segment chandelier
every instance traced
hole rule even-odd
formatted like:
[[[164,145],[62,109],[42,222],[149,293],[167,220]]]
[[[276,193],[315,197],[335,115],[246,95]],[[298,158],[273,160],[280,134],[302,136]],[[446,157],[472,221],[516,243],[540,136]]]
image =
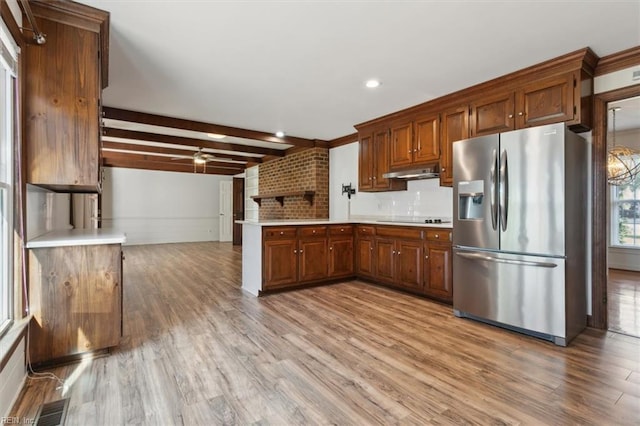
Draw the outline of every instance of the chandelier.
[[[616,111],[620,109],[619,107],[609,109],[612,111],[612,147],[608,150],[607,161],[607,180],[610,185],[620,186],[628,184],[632,182],[640,171],[640,151],[620,145],[616,147]]]

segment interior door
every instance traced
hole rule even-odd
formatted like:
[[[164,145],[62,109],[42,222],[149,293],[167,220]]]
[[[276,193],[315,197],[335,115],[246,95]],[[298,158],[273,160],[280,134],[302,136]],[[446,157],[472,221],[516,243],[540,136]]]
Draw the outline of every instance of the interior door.
[[[233,231],[232,222],[233,224],[232,202],[233,182],[229,180],[220,181],[219,202],[219,241],[224,242],[232,241]]]
[[[242,245],[242,225],[235,222],[238,220],[244,220],[244,178],[233,178],[233,245]]]

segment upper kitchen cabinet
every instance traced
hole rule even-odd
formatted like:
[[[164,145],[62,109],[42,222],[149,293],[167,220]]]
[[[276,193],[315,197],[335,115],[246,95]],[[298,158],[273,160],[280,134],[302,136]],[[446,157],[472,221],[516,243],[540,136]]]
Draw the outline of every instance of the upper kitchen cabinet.
[[[465,105],[447,110],[442,113],[441,134],[440,178],[440,186],[452,186],[453,182],[452,169],[452,148],[455,141],[465,139],[469,137],[469,108]]]
[[[390,154],[390,169],[406,168],[404,166],[416,166],[429,164],[438,162],[440,155],[439,132],[439,118],[437,113],[432,113],[421,115],[413,121],[396,124],[391,126]]]
[[[24,55],[26,73],[25,86],[25,125],[26,179],[28,183],[44,187],[55,191],[74,192],[100,192],[102,183],[100,144],[101,91],[107,85],[109,24],[109,13],[74,2],[56,2],[30,1],[31,7],[40,31],[46,34],[46,44],[27,44]]]
[[[386,126],[373,129],[359,129],[359,191],[383,191],[406,190],[407,186],[406,181],[401,181],[392,179],[388,179],[382,176],[390,171],[390,129]]]

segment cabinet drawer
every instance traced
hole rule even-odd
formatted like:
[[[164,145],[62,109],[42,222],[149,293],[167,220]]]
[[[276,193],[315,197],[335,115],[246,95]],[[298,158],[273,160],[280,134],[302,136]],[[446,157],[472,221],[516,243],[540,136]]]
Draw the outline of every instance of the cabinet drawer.
[[[359,225],[358,227],[357,225],[357,234],[360,236],[371,236],[375,235],[375,228],[376,227],[372,226]]]
[[[307,226],[299,228],[299,236],[301,237],[326,236],[327,231],[327,227],[325,226]]]
[[[263,235],[265,240],[269,239],[288,238],[296,238],[296,227],[268,227],[263,230]]]
[[[451,230],[445,229],[428,229],[426,233],[427,240],[432,241],[440,241],[451,242]]]
[[[396,238],[413,239],[423,239],[423,230],[419,228],[413,228],[392,226],[382,227],[378,226],[375,233],[379,236]]]
[[[338,225],[334,226],[330,226],[329,229],[329,233],[331,236],[342,235],[352,235],[353,233],[353,227],[349,225]]]

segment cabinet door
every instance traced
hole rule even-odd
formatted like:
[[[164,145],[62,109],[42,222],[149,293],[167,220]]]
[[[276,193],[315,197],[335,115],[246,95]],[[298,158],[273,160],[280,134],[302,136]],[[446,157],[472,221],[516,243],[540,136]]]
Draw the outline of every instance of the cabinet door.
[[[520,128],[536,126],[573,120],[574,116],[574,80],[573,73],[568,73],[563,75],[537,81],[525,86],[520,90],[516,92],[516,111],[517,127]]]
[[[356,273],[358,276],[371,277],[375,277],[374,262],[374,240],[370,238],[358,238],[356,241]]]
[[[390,167],[396,167],[410,165],[412,164],[414,149],[412,135],[412,123],[404,123],[404,124],[392,126],[391,129],[390,152]]]
[[[450,244],[428,242],[425,248],[425,286],[424,290],[427,295],[432,296],[445,301],[451,302],[453,294],[452,283],[452,249]]]
[[[423,284],[422,263],[422,242],[416,241],[398,240],[396,243],[395,265],[396,269],[396,284],[402,287],[413,290],[422,290]]]
[[[282,239],[280,240],[270,240],[264,241],[263,250],[263,276],[264,282],[262,287],[266,290],[281,287],[297,283],[297,243],[296,239]]]
[[[423,117],[419,117],[415,122],[415,146],[413,156],[413,162],[416,164],[423,164],[436,162],[440,157],[439,117],[437,113]]]
[[[395,246],[395,241],[392,239],[387,239],[377,238],[375,246],[376,257],[375,268],[375,273],[377,280],[389,283],[393,283],[395,278],[394,274]]]
[[[345,237],[341,238],[331,238],[329,242],[329,277],[351,276],[354,272],[353,238],[349,237]]]
[[[27,183],[39,185],[59,191],[79,191],[97,192],[100,186],[100,155],[99,100],[101,93],[99,66],[99,33],[38,17],[38,25],[41,31],[48,35],[50,41],[44,46],[26,43],[25,54],[26,71],[25,86],[25,117],[26,177]]]
[[[465,106],[447,111],[442,114],[441,137],[440,177],[440,184],[443,186],[452,186],[453,182],[452,175],[452,148],[455,141],[469,138],[469,108]]]
[[[328,269],[327,238],[309,238],[299,240],[298,248],[299,268],[299,281],[302,282],[325,279],[328,275]]]
[[[477,100],[471,104],[471,128],[470,136],[472,137],[498,133],[513,130],[515,129],[514,106],[514,98],[515,96],[513,92],[507,92],[496,96],[492,96]]]
[[[373,188],[373,139],[371,134],[367,134],[365,135],[360,135],[359,144],[359,191],[370,190]]]
[[[67,356],[117,346],[121,335],[121,281],[122,277],[120,244],[110,244],[30,249],[29,254],[29,285],[30,303],[33,319],[29,334],[29,350],[31,361],[35,364],[53,360]]]
[[[374,153],[373,155],[374,159],[373,188],[378,189],[388,189],[390,186],[389,179],[384,178],[383,174],[389,172],[390,167],[389,154],[389,133],[387,129],[381,130],[374,133],[373,149]]]

